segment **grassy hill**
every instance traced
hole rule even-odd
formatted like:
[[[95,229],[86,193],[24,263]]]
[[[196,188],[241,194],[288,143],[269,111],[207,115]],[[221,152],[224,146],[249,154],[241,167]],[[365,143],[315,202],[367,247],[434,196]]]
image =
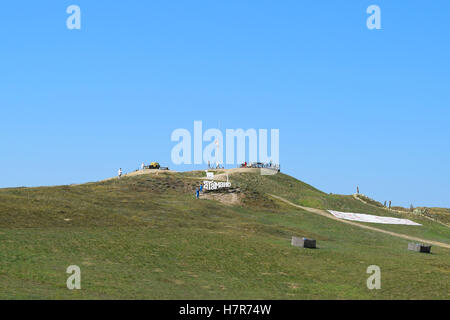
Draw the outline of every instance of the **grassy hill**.
[[[423,217],[393,212],[360,201],[350,196],[326,194],[287,175],[262,176],[252,171],[230,174],[231,182],[240,189],[240,205],[234,205],[213,200],[195,199],[194,190],[204,172],[167,173],[139,175],[80,185],[51,187],[0,189],[0,298],[5,299],[241,299],[449,299],[450,277],[450,249],[433,247],[431,256],[406,250],[408,241],[385,234],[362,229],[290,206],[269,196],[275,194],[301,205],[316,208],[406,217],[424,225],[420,227],[376,225],[383,229],[450,244],[450,232],[448,228]],[[77,264],[81,269],[81,290],[67,290],[66,285],[66,267]],[[366,268],[374,264],[380,266],[382,274],[381,290],[368,290]],[[300,249],[290,246],[291,236],[303,236],[318,239],[319,250]]]

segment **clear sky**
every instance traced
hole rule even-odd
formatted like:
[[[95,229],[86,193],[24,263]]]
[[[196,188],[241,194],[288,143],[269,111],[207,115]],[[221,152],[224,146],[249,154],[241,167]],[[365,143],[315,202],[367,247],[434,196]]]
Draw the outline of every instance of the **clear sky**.
[[[115,175],[120,166],[125,172],[137,169],[141,162],[157,161],[176,170],[203,169],[194,165],[173,166],[170,155],[175,143],[170,141],[171,132],[179,127],[193,131],[193,120],[202,120],[204,128],[244,128],[280,129],[280,154],[282,170],[326,192],[351,194],[359,186],[361,192],[380,201],[392,200],[394,205],[450,206],[450,2],[446,0],[352,1],[247,0],[129,1],[48,0],[30,1],[5,1],[0,7],[0,108],[1,112],[0,141],[0,187],[51,185],[93,181]],[[366,27],[367,7],[375,3],[381,7],[381,30],[370,30]],[[81,30],[68,30],[66,8],[73,3],[81,7]]]

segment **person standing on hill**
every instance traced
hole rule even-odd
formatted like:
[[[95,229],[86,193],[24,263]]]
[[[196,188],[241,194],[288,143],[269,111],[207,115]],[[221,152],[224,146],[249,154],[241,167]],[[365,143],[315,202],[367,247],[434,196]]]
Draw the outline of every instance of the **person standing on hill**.
[[[199,199],[199,192],[200,192],[198,187],[196,190],[196,198]]]
[[[122,175],[122,171],[121,167],[118,171],[118,177],[120,180]]]
[[[144,161],[141,165],[141,170],[143,171],[145,167]]]

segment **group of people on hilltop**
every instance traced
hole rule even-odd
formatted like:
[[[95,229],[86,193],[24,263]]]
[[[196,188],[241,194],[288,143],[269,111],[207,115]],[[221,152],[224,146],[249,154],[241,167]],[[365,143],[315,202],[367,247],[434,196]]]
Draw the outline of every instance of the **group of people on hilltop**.
[[[243,168],[267,168],[278,169],[280,168],[279,164],[273,164],[271,159],[269,163],[256,162],[248,163],[246,160],[245,162],[240,164],[240,167]]]

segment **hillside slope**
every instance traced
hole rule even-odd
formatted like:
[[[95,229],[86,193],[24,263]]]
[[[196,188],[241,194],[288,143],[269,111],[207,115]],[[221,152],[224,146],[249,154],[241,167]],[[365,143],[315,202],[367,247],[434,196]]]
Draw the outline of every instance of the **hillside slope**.
[[[231,205],[212,200],[194,199],[194,189],[205,172],[165,173],[139,175],[74,186],[4,189],[0,190],[0,297],[6,299],[119,299],[416,299],[447,299],[450,285],[450,250],[433,246],[433,255],[420,254],[406,250],[407,240],[349,225],[290,206],[267,195],[272,192],[295,203],[310,207],[396,216],[386,210],[366,205],[350,196],[329,195],[287,175],[262,176],[254,172],[237,171],[228,177],[240,190],[240,205]],[[413,217],[421,226],[376,226],[427,239],[450,243],[449,229],[425,218]],[[77,264],[82,269],[82,290],[66,289],[66,267]],[[367,290],[367,267],[374,264],[380,266],[382,273],[382,290]],[[307,236],[318,240],[319,250],[303,250],[290,246],[291,236]]]

